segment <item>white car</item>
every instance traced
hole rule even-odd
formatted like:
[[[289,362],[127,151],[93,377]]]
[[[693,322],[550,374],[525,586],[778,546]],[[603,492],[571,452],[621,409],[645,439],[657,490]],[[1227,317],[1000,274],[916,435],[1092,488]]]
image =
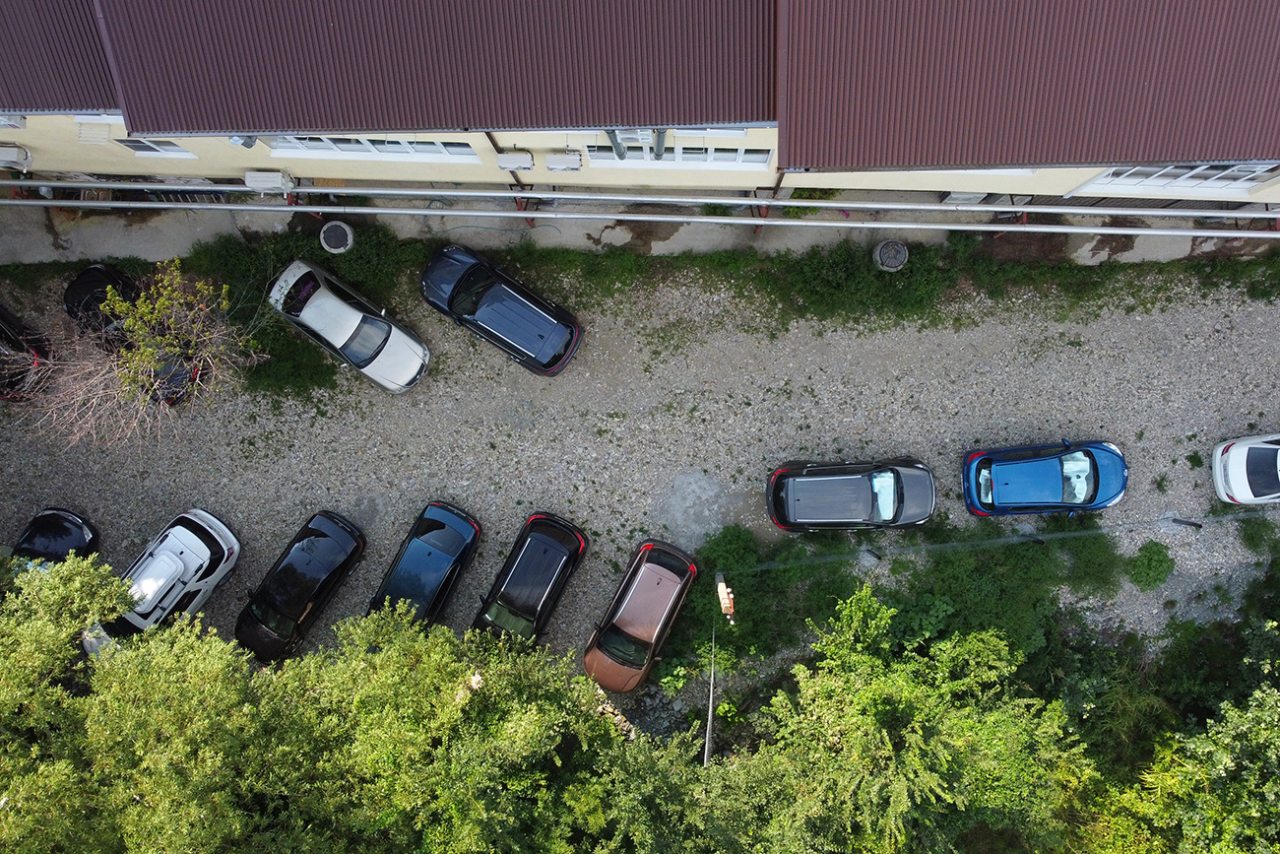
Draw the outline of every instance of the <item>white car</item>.
[[[1280,433],[1266,436],[1245,437],[1222,443],[1215,447],[1212,456],[1212,473],[1216,494],[1222,501],[1238,504],[1259,504],[1280,502]]]
[[[99,624],[85,632],[81,643],[88,654],[95,654],[115,639],[139,633],[165,619],[182,613],[195,614],[204,606],[213,590],[234,568],[240,552],[240,543],[226,525],[207,511],[192,509],[175,518],[150,544],[124,575],[136,604],[133,610],[106,624]]]
[[[342,361],[355,367],[380,386],[393,393],[402,393],[415,384],[424,374],[430,357],[427,347],[414,333],[386,317],[386,312],[327,272],[305,261],[297,260],[284,270],[271,288],[268,301],[292,324]]]

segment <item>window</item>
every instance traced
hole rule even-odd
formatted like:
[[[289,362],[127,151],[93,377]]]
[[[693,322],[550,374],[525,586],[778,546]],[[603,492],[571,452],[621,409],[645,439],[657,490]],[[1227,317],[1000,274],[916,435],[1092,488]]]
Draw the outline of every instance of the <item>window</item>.
[[[304,157],[334,159],[391,159],[424,162],[456,162],[479,163],[480,159],[471,145],[463,142],[440,142],[436,141],[372,139],[357,137],[309,136],[281,136],[264,140],[271,149],[274,157]]]
[[[626,145],[626,160],[617,160],[611,145],[587,145],[586,150],[592,166],[653,167],[749,169],[767,167],[772,157],[771,149],[690,146],[667,146],[662,159],[657,160],[653,145]]]
[[[139,157],[161,157],[194,159],[196,155],[169,140],[153,139],[137,139],[128,138],[114,140],[119,144],[131,150]]]
[[[1162,188],[1182,190],[1217,190],[1224,189],[1246,191],[1258,185],[1280,177],[1280,162],[1256,162],[1252,163],[1220,163],[1125,166],[1112,168],[1075,193],[1084,196],[1091,189],[1105,187],[1131,187],[1157,191]]]
[[[7,114],[0,114],[0,128],[11,129],[25,129],[27,121],[25,116],[21,115]]]

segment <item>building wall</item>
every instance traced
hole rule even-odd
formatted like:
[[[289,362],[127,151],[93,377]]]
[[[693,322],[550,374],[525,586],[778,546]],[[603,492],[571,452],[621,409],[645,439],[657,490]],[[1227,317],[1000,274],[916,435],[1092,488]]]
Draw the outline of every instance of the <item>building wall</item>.
[[[628,142],[631,154],[621,163],[612,157],[608,135],[587,131],[331,135],[348,139],[363,139],[368,147],[358,152],[287,150],[271,145],[314,143],[259,140],[247,149],[223,137],[173,137],[167,141],[181,147],[181,157],[134,151],[116,141],[129,139],[121,117],[26,116],[26,128],[0,128],[0,145],[17,143],[31,152],[30,172],[242,179],[246,170],[284,170],[297,179],[346,180],[394,184],[403,182],[506,185],[514,183],[511,173],[498,166],[499,152],[533,155],[533,168],[515,173],[525,185],[672,190],[749,191],[772,187],[988,193],[1019,195],[1070,195],[1107,173],[1102,167],[1071,168],[777,173],[777,128],[678,130],[668,132],[663,162],[652,161],[653,140]],[[1196,189],[1161,190],[1145,186],[1096,186],[1083,195],[1147,198],[1173,198],[1280,203],[1280,178],[1242,190]],[[465,143],[471,150],[462,156],[446,154],[383,154],[374,148],[399,147],[398,142],[416,143],[420,149],[440,148],[431,144]],[[560,172],[547,167],[554,158],[575,152],[581,157],[581,169]]]

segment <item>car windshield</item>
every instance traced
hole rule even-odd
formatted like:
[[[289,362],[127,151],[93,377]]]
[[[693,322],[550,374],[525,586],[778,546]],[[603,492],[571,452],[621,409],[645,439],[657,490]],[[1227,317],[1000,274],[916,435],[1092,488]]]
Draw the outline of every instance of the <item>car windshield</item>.
[[[291,287],[283,301],[283,311],[288,315],[296,318],[301,314],[311,296],[319,289],[319,283],[317,279],[312,273],[308,272],[299,277]]]
[[[1247,449],[1246,462],[1246,476],[1250,490],[1255,497],[1271,496],[1280,493],[1280,449],[1273,447],[1252,447]]]
[[[873,497],[871,519],[876,522],[891,522],[896,518],[898,501],[898,487],[896,475],[891,471],[881,471],[870,474],[870,483]]]
[[[648,645],[628,635],[615,626],[611,626],[603,632],[599,640],[599,648],[612,659],[623,665],[638,668],[643,667],[647,660],[648,650]]]
[[[992,460],[986,459],[979,463],[977,471],[978,500],[981,505],[989,508],[993,507]]]
[[[1063,502],[1069,504],[1087,504],[1094,499],[1097,489],[1097,476],[1096,467],[1091,454],[1083,450],[1065,454],[1060,458],[1062,471],[1063,491]]]
[[[457,289],[450,303],[450,310],[456,314],[466,316],[474,315],[484,294],[494,285],[498,283],[497,278],[489,271],[482,266],[476,265],[464,277]]]
[[[107,635],[112,638],[119,639],[141,633],[143,629],[129,620],[125,615],[121,615],[120,617],[102,624],[102,628]]]
[[[363,368],[372,362],[385,345],[390,335],[391,326],[383,319],[365,315],[349,339],[340,347],[341,351],[356,367]]]
[[[534,633],[534,625],[532,621],[520,616],[498,602],[495,602],[484,611],[485,618],[494,625],[507,631],[525,638],[532,638]]]
[[[265,627],[278,637],[283,638],[291,637],[296,627],[296,623],[284,616],[268,605],[255,599],[249,603],[249,612]]]

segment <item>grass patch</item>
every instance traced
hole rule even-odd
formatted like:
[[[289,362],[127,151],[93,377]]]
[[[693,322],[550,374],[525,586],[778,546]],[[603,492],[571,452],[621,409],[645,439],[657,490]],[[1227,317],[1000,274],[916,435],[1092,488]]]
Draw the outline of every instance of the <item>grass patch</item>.
[[[1185,456],[1185,459],[1189,466],[1192,470],[1203,468],[1205,463],[1202,455],[1198,452],[1193,452]]]
[[[1134,556],[1130,558],[1127,573],[1131,581],[1140,589],[1144,591],[1153,590],[1165,582],[1174,569],[1174,561],[1165,545],[1150,539],[1142,545]]]
[[[1279,545],[1274,524],[1266,516],[1256,515],[1239,518],[1238,523],[1238,529],[1240,538],[1243,545],[1252,552],[1261,556],[1269,556],[1275,554]]]

